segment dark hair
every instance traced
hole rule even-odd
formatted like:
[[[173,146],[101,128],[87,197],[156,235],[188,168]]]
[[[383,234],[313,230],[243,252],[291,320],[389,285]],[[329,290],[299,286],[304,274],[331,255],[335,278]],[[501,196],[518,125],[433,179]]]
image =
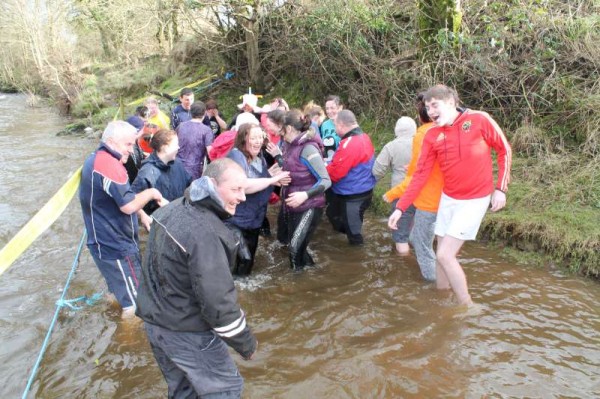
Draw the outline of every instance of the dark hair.
[[[152,149],[157,152],[164,146],[169,144],[172,139],[177,136],[176,132],[174,130],[164,129],[160,129],[153,135],[149,143]]]
[[[297,130],[297,131],[304,132],[311,128],[311,121],[310,117],[306,116],[299,110],[295,109],[290,111],[285,114],[285,118],[283,126],[290,126]]]
[[[204,116],[206,112],[206,105],[201,101],[197,101],[192,104],[190,108],[190,113],[192,118],[200,118]]]
[[[142,106],[138,106],[135,111],[135,114],[140,117],[145,119],[148,115],[148,107],[147,107],[143,105]]]
[[[218,105],[215,99],[210,99],[206,101],[206,109],[209,110],[214,109],[218,109]]]
[[[424,100],[424,96],[425,92],[421,92],[417,94],[416,102],[416,106],[420,121],[423,123],[427,123],[431,122],[431,119],[428,114],[425,104]]]
[[[286,115],[286,111],[280,110],[281,109],[276,109],[267,113],[267,118],[276,124],[280,126],[283,126],[285,121]]]
[[[246,149],[246,143],[247,145],[249,135],[252,129],[257,128],[263,129],[257,124],[251,123],[243,123],[238,129],[235,139],[234,143],[234,147],[243,153],[247,160],[251,161],[252,157],[251,155]],[[268,142],[268,138],[265,137],[264,142],[265,146]]]
[[[194,93],[192,89],[190,88],[183,88],[180,92],[180,97],[186,96],[187,95],[192,94]]]
[[[340,97],[336,95],[330,95],[326,97],[325,102],[332,101],[338,106],[342,105]]]

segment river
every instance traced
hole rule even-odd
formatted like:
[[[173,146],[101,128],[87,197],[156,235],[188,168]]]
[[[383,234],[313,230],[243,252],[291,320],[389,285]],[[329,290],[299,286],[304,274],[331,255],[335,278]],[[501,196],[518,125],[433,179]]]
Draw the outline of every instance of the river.
[[[516,264],[481,243],[467,244],[460,254],[478,312],[460,312],[452,303],[450,296],[421,281],[414,257],[399,258],[391,251],[390,236],[383,219],[370,214],[365,223],[366,246],[349,248],[343,235],[334,234],[324,219],[311,246],[318,266],[302,273],[290,272],[285,251],[271,239],[262,239],[253,277],[238,283],[241,303],[260,343],[254,361],[244,361],[234,354],[246,383],[243,398],[504,398],[515,397],[546,398],[587,398],[600,396],[600,284],[556,270]],[[119,311],[105,301],[78,311],[62,311],[29,398],[166,398],[166,386],[139,325],[120,322]],[[78,203],[75,199],[58,221],[31,246],[0,278],[0,398],[20,398],[47,330],[72,263],[83,227]],[[54,136],[67,123],[47,107],[28,108],[23,95],[1,94],[0,105],[0,246],[4,245],[62,185],[97,145],[93,139]],[[107,289],[86,248],[67,297],[89,295]]]

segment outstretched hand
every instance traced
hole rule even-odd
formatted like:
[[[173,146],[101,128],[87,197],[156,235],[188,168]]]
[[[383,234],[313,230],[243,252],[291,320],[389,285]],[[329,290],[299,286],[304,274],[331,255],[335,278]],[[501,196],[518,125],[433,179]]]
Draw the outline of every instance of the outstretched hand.
[[[388,227],[393,230],[397,230],[397,224],[400,219],[402,215],[402,211],[400,209],[396,209],[390,216],[388,220]]]
[[[491,198],[491,211],[494,212],[498,211],[506,206],[506,194],[503,192],[499,190],[495,190]]]

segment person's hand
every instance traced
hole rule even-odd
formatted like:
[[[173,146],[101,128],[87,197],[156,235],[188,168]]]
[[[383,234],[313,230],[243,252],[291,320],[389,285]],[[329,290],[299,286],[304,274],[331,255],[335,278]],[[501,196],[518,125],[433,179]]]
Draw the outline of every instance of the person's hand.
[[[496,189],[492,195],[491,200],[491,211],[494,212],[498,211],[503,208],[506,204],[506,195],[505,193],[501,191]]]
[[[161,196],[160,200],[157,200],[158,205],[161,207],[162,207],[168,204],[169,202],[168,200]]]
[[[148,215],[144,212],[143,212],[138,216],[140,216],[139,219],[140,224],[145,228],[147,232],[150,232],[151,226],[153,219],[152,217]]]
[[[384,202],[389,203],[393,202],[387,198],[386,194],[383,194],[382,198]]]
[[[402,214],[402,212],[400,209],[396,209],[390,216],[388,220],[388,227],[393,230],[397,230],[397,224]]]
[[[280,166],[276,163],[275,162],[268,170],[269,174],[272,176],[274,176],[282,172],[282,170]]]
[[[288,171],[282,171],[280,172],[274,176],[273,175],[274,182],[278,183],[282,186],[288,186],[291,181],[290,172]]]
[[[248,360],[246,361],[252,360],[254,356],[257,351],[258,347],[258,341],[256,341],[256,347],[253,353],[252,353],[248,356],[243,359],[246,360]]]
[[[269,142],[266,147],[266,150],[272,157],[276,157],[278,155],[282,155],[281,149],[276,145],[270,142]]]
[[[209,109],[211,110],[207,110],[206,113],[209,117],[209,118],[214,117],[218,114],[218,110],[216,109]]]
[[[301,192],[296,192],[292,193],[287,197],[285,201],[286,205],[292,208],[295,208],[299,206],[305,202],[308,198],[308,196],[307,192],[303,191]]]

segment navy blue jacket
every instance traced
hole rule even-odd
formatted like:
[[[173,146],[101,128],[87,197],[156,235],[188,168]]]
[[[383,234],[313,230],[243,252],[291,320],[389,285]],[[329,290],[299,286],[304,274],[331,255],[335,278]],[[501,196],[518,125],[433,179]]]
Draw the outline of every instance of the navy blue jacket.
[[[174,200],[183,196],[185,190],[190,184],[192,180],[190,175],[185,169],[181,161],[177,159],[166,164],[153,152],[143,163],[132,185],[132,190],[137,193],[149,188],[156,188],[162,195],[166,199],[170,201]],[[144,208],[145,213],[150,214],[158,208],[156,201],[150,201]]]

